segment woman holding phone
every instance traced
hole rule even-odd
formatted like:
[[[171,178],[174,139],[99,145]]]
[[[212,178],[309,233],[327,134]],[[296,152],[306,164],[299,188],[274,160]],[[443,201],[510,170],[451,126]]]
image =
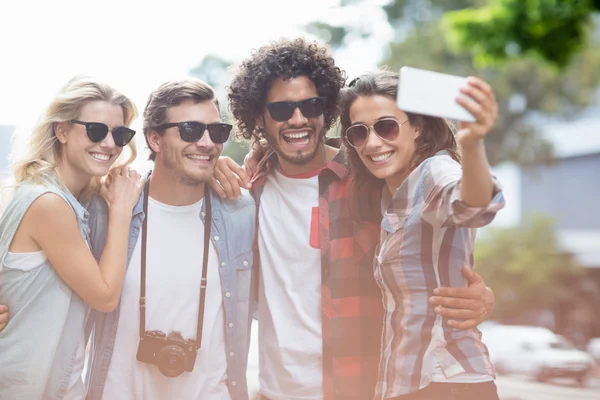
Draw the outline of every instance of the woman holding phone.
[[[448,122],[441,118],[402,112],[396,105],[398,74],[384,71],[360,76],[341,92],[341,135],[349,146],[348,160],[356,175],[354,183],[356,189],[382,191],[382,211],[381,236],[374,263],[375,278],[383,294],[385,314],[376,399],[497,399],[494,370],[478,329],[459,330],[449,324],[447,319],[437,315],[428,300],[439,286],[464,287],[465,283],[461,271],[464,265],[473,266],[473,254],[476,229],[491,222],[504,203],[499,185],[492,176],[485,152],[484,139],[496,120],[498,107],[490,85],[477,78],[470,78],[458,102],[477,119],[473,123],[462,123],[456,137]]]

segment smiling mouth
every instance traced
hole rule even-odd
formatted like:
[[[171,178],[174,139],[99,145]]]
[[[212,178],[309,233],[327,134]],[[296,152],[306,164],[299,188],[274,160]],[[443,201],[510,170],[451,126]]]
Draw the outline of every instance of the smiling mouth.
[[[374,156],[368,156],[368,157],[372,162],[377,163],[381,163],[386,161],[391,157],[394,152],[392,151],[390,151],[385,153]]]
[[[204,162],[212,161],[213,157],[214,156],[208,155],[193,154],[189,154],[185,157],[193,161],[206,161]]]
[[[109,161],[112,157],[112,155],[103,153],[91,152],[89,153],[91,157],[98,161],[104,162]]]
[[[304,145],[309,143],[311,134],[310,129],[305,131],[290,133],[283,133],[282,136],[285,142],[292,145]]]

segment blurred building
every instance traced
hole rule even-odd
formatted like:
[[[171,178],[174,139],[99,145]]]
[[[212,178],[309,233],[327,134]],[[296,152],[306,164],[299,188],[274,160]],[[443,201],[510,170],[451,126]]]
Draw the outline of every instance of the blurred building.
[[[494,226],[514,226],[520,224],[524,217],[531,213],[542,213],[553,217],[561,251],[572,255],[577,263],[585,268],[584,275],[565,283],[572,295],[567,298],[556,299],[552,329],[567,336],[581,347],[589,337],[600,337],[600,169],[600,108],[595,106],[575,120],[563,122],[546,122],[539,124],[544,134],[554,145],[556,158],[553,163],[521,167],[513,165],[503,165],[494,168],[494,172],[502,182],[507,203],[506,209],[499,213]]]

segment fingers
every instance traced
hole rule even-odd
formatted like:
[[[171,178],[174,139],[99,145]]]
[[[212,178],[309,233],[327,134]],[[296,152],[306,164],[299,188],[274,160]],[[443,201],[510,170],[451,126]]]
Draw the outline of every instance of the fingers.
[[[481,320],[473,319],[468,319],[470,320],[461,321],[453,320],[449,320],[448,323],[451,327],[462,330],[467,330],[472,329],[478,326],[481,322]]]
[[[239,185],[236,180],[229,180],[227,176],[219,169],[215,169],[213,175],[216,179],[223,189],[227,198],[234,199],[238,199],[241,197],[241,193]]]
[[[429,303],[438,306],[442,306],[448,308],[457,309],[461,309],[476,310],[482,307],[482,303],[476,300],[468,298],[442,297],[435,296],[430,298]]]
[[[478,283],[483,282],[483,280],[480,275],[475,272],[472,268],[468,266],[464,266],[462,270],[463,276],[467,279],[468,285],[469,286],[471,286]]]
[[[8,307],[4,305],[1,305],[0,308],[0,331],[2,331],[6,326],[8,322],[9,315],[8,311]]]
[[[466,320],[471,319],[476,320],[476,319],[481,321],[483,317],[482,310],[476,311],[472,310],[460,309],[449,309],[441,306],[437,306],[434,310],[436,314],[448,318],[453,319]]]
[[[489,118],[481,104],[464,97],[457,97],[456,101],[468,111],[473,115],[478,123],[486,123]]]
[[[222,197],[220,198],[225,198],[227,195],[213,174],[213,176],[210,181],[210,186],[217,196]]]
[[[460,96],[455,100],[476,118],[476,122],[461,124],[461,128],[468,128],[478,124],[479,126],[475,133],[479,135],[483,135],[489,131],[498,117],[498,105],[494,95],[493,90],[489,84],[477,77],[469,77],[466,86],[461,89],[461,93],[469,97]],[[466,135],[474,133],[465,129],[461,134]]]
[[[494,93],[492,87],[486,82],[480,78],[473,76],[471,76],[467,78],[468,85],[472,87],[476,88],[487,95],[487,96],[494,98]]]
[[[249,152],[244,159],[244,165],[250,176],[252,176],[256,173],[258,169],[258,165],[263,156],[264,156],[265,150],[262,146],[258,145],[256,146],[252,146]]]
[[[485,289],[485,285],[478,283],[480,284],[472,285],[466,288],[456,288],[442,287],[434,289],[434,296],[453,298],[466,299],[476,299],[481,298],[484,294]]]
[[[433,309],[436,314],[448,319],[447,321],[448,325],[454,328],[463,330],[470,329],[475,327],[484,320],[486,314],[484,307],[478,310],[456,309],[450,309],[438,306]]]
[[[138,195],[142,191],[144,187],[146,182],[146,178],[140,174],[138,173],[136,173],[136,186],[138,190]]]
[[[229,158],[226,161],[230,168],[231,175],[235,174],[235,178],[239,183],[241,185],[250,190],[251,186],[250,178],[245,169],[246,168],[239,166],[233,159]]]

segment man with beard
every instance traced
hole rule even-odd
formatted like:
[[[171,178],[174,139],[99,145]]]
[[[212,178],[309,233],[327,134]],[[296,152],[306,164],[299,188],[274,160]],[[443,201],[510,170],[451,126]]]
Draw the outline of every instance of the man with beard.
[[[338,68],[326,47],[299,39],[278,41],[260,48],[243,62],[229,89],[230,108],[243,138],[267,142],[269,149],[253,177],[252,184],[258,211],[256,244],[260,258],[258,295],[259,345],[259,376],[261,397],[274,400],[373,399],[379,361],[383,312],[381,295],[374,279],[372,266],[374,251],[379,239],[380,209],[380,193],[366,193],[353,190],[352,175],[345,164],[345,153],[334,140],[326,140],[325,134],[336,120],[339,92],[345,81],[344,73]],[[454,326],[464,329],[475,326],[485,314],[487,293],[493,305],[493,294],[487,292],[484,283],[474,277],[470,289],[457,289],[449,294],[462,298],[445,299],[443,304],[463,309],[438,311],[446,315],[466,319]],[[222,160],[215,172],[215,177],[223,187],[221,194],[234,195],[239,178],[243,181],[246,173],[230,160]],[[365,196],[372,199],[372,206],[359,210],[350,210],[348,196]]]
[[[119,308],[111,313],[96,313],[91,361],[88,371],[88,399],[222,399],[247,400],[246,367],[251,316],[249,299],[253,258],[252,249],[255,225],[255,204],[248,192],[242,192],[241,200],[223,200],[213,194],[205,183],[212,178],[215,163],[233,127],[221,121],[218,102],[212,88],[199,80],[187,79],[164,83],[150,95],[143,117],[144,132],[154,166],[143,194],[134,210],[129,240],[128,265]],[[106,204],[98,198],[90,206],[90,244],[95,255],[100,256],[105,244],[108,219]]]

